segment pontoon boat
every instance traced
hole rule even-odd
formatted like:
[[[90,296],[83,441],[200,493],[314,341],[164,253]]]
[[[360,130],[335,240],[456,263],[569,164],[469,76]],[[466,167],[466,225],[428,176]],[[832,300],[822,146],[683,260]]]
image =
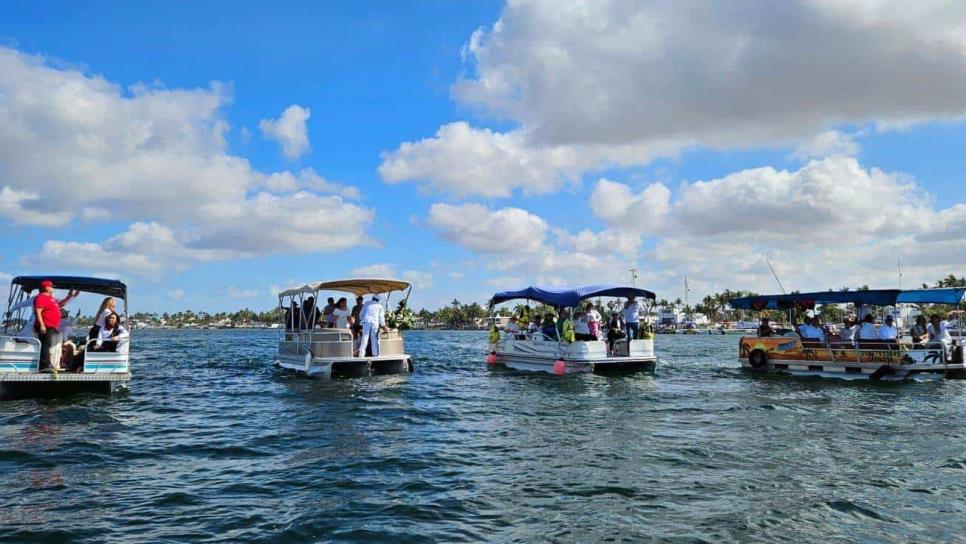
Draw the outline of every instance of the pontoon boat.
[[[123,301],[122,325],[129,329],[127,313],[126,284],[116,280],[84,277],[52,276],[19,276],[12,279],[3,331],[0,335],[0,396],[9,397],[62,394],[82,391],[108,393],[130,381],[129,338],[119,342],[116,351],[91,351],[96,340],[87,340],[86,331],[77,330],[64,339],[78,348],[78,357],[83,353],[83,365],[75,372],[43,372],[39,370],[41,341],[25,325],[30,322],[33,309],[29,302],[32,292],[38,292],[41,281],[50,280],[58,290],[69,291],[73,290],[113,297]]]
[[[405,353],[403,336],[397,328],[379,332],[379,356],[358,352],[359,344],[358,334],[354,335],[352,328],[322,328],[325,323],[319,323],[314,312],[303,312],[310,297],[319,302],[319,294],[327,292],[342,292],[365,297],[368,302],[371,295],[380,295],[383,300],[379,302],[389,309],[389,295],[394,292],[403,292],[406,301],[412,289],[408,282],[386,279],[347,279],[324,282],[317,282],[279,292],[279,305],[285,331],[279,342],[277,365],[283,368],[296,371],[317,378],[352,377],[413,372],[413,366],[410,355]],[[349,301],[350,309],[355,301],[353,296]]]
[[[903,341],[893,341],[844,339],[833,336],[822,339],[803,339],[797,332],[787,331],[775,336],[745,335],[739,341],[739,357],[743,367],[754,371],[826,378],[878,380],[902,380],[912,378],[966,378],[962,346],[938,341],[919,344]],[[814,308],[816,304],[848,304],[885,307],[903,303],[916,304],[958,304],[963,302],[966,288],[947,288],[916,290],[877,290],[803,293],[778,295],[748,296],[730,300],[730,306],[736,309],[805,311]]]
[[[648,337],[624,338],[615,341],[611,351],[606,340],[580,340],[572,342],[562,341],[538,331],[526,331],[528,323],[521,323],[522,332],[499,332],[499,337],[492,338],[489,354],[486,358],[488,365],[520,370],[548,372],[558,374],[636,370],[654,371],[656,365],[653,335],[647,332]],[[539,287],[529,287],[515,291],[497,292],[490,301],[491,315],[496,305],[513,300],[521,300],[534,301],[556,309],[577,308],[583,300],[601,297],[639,297],[645,301],[647,308],[645,313],[649,313],[655,299],[655,294],[647,290],[630,287],[598,285],[570,289]]]

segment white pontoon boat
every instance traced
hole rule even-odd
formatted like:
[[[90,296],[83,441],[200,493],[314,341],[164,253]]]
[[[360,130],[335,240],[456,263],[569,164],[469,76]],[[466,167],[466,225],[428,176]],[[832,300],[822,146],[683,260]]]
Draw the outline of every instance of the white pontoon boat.
[[[40,282],[50,280],[58,290],[92,293],[120,299],[125,304],[121,322],[128,329],[126,285],[116,280],[85,277],[51,276],[19,276],[12,280],[0,343],[0,398],[87,392],[109,393],[130,381],[129,339],[122,340],[114,352],[91,351],[95,340],[87,340],[85,331],[77,331],[62,339],[73,343],[83,357],[83,365],[75,372],[43,372],[39,370],[41,341],[28,330],[23,330],[31,319],[32,305],[28,302],[32,292],[39,292]]]
[[[604,340],[590,340],[564,341],[539,331],[526,331],[527,323],[521,323],[522,332],[501,332],[498,338],[491,338],[490,352],[486,359],[488,366],[500,366],[518,370],[547,372],[558,374],[636,370],[654,371],[656,365],[653,335],[648,333],[637,338],[624,338],[614,341],[612,349],[608,350],[608,342]],[[653,292],[632,287],[598,285],[569,289],[538,287],[529,287],[515,291],[497,292],[490,301],[491,315],[496,305],[513,300],[535,301],[558,309],[577,308],[583,300],[601,297],[639,297],[645,301],[648,313],[656,297]]]
[[[320,293],[333,292],[350,293],[357,296],[381,295],[383,299],[379,302],[389,308],[389,297],[394,291],[404,293],[404,300],[408,300],[411,287],[408,282],[386,279],[347,279],[313,283],[283,291],[279,295],[279,303],[285,331],[279,342],[277,365],[283,368],[299,372],[311,377],[323,378],[344,377],[358,377],[374,375],[408,373],[414,371],[411,357],[405,353],[403,336],[399,330],[391,329],[379,332],[379,356],[374,356],[368,353],[358,353],[359,345],[358,330],[354,332],[352,328],[324,328],[315,311],[305,312],[307,303],[321,310],[322,304],[316,305]],[[350,310],[355,301],[353,297],[349,301]]]

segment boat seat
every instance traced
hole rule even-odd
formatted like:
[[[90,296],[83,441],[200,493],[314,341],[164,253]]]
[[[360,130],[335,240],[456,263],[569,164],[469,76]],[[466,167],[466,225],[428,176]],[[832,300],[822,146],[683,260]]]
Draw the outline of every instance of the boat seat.
[[[898,342],[866,340],[858,340],[857,342],[859,349],[898,350]]]

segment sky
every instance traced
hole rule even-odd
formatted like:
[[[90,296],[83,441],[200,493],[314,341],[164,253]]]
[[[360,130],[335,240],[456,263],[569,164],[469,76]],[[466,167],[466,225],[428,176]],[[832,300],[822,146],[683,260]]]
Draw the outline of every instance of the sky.
[[[0,2],[0,227],[4,232],[0,284],[19,274],[79,274],[121,278],[129,284],[132,311],[269,309],[279,290],[306,282],[347,277],[398,277],[414,284],[411,306],[436,308],[453,300],[484,303],[494,291],[534,284],[567,285],[633,281],[668,299],[683,298],[686,276],[692,301],[722,289],[778,291],[769,260],[787,289],[917,286],[949,274],[963,275],[966,258],[966,187],[966,5],[955,2],[800,0],[784,2],[621,1],[471,2],[438,0],[421,2],[165,3],[103,2]]]

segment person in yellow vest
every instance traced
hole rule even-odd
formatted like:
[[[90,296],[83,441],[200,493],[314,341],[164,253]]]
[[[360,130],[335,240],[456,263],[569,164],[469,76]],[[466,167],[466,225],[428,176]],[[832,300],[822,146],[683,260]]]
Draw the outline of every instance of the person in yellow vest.
[[[558,323],[558,331],[560,340],[565,342],[572,343],[575,341],[575,330],[573,321],[571,317],[570,309],[563,309],[561,312],[561,317]]]

